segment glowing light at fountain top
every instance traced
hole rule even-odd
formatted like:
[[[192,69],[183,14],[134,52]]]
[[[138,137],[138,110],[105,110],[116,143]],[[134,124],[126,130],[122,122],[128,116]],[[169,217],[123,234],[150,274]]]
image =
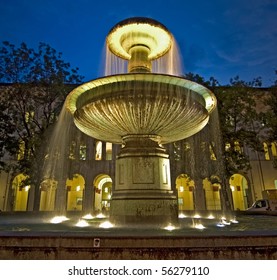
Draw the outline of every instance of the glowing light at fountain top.
[[[120,57],[124,59],[131,60],[131,55],[130,53],[133,48],[137,46],[145,46],[148,50],[148,59],[152,60],[158,58],[166,53],[170,49],[172,42],[172,36],[165,26],[158,22],[152,19],[141,17],[137,17],[131,18],[121,21],[112,28],[107,37],[107,43],[110,50],[115,54]]]

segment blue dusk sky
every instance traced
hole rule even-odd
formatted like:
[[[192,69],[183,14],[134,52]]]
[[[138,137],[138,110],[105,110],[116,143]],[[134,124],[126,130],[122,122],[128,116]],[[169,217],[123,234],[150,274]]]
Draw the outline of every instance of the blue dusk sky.
[[[37,48],[39,42],[44,42],[63,54],[63,59],[74,67],[79,67],[79,73],[85,77],[84,81],[92,80],[100,76],[104,50],[105,38],[110,29],[118,22],[130,17],[149,17],[161,22],[172,32],[179,46],[185,73],[190,72],[201,75],[207,79],[211,76],[215,77],[222,85],[228,84],[231,77],[239,75],[241,79],[249,81],[261,75],[264,86],[272,85],[277,78],[275,74],[277,67],[277,0],[201,0],[197,1],[177,0],[140,0],[134,1],[112,0],[0,0],[0,41],[8,41],[18,46],[24,41],[30,48]]]

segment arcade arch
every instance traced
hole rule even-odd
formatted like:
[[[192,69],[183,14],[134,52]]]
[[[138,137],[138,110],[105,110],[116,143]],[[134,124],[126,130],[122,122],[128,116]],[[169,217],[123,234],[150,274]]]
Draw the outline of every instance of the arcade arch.
[[[13,204],[13,211],[26,211],[27,209],[29,192],[30,188],[30,185],[25,185],[24,181],[28,179],[28,176],[25,175],[21,173],[16,176],[15,177],[12,182]]]
[[[194,191],[195,185],[193,180],[186,174],[180,174],[176,179],[176,188],[178,192],[178,204],[179,210],[194,210]]]
[[[85,186],[85,180],[82,175],[78,174],[74,174],[72,180],[68,179],[66,180],[67,192],[67,210],[70,211],[74,210],[75,211],[80,211],[82,210],[83,200],[83,194]]]
[[[93,183],[95,189],[94,204],[94,208],[96,212],[104,212],[109,211],[110,207],[110,203],[112,192],[112,180],[110,176],[106,174],[99,174],[95,179]]]
[[[221,202],[221,197],[220,193],[221,187],[219,178],[215,176],[210,177],[212,178],[205,178],[203,181],[203,188],[205,192],[206,208],[208,210],[220,210],[222,209]]]
[[[40,186],[40,203],[39,210],[42,211],[54,211],[55,205],[55,201],[57,185],[57,181],[56,181],[52,179],[47,179],[43,181]]]
[[[246,179],[243,175],[239,174],[234,174],[230,177],[229,181],[230,187],[231,189],[233,202],[234,210],[246,210],[248,206],[247,203],[247,198],[246,191],[248,188],[248,184]]]

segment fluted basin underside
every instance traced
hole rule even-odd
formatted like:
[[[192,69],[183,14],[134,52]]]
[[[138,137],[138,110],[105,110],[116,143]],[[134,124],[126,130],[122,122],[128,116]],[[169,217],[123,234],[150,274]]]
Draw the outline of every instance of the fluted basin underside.
[[[81,131],[90,136],[101,140],[116,143],[122,143],[122,137],[130,134],[155,135],[159,136],[162,144],[183,139],[188,137],[200,131],[206,124],[209,118],[209,114],[215,107],[216,100],[212,92],[200,85],[190,81],[178,77],[166,75],[145,73],[146,74],[127,74],[110,76],[98,79],[87,83],[77,88],[70,93],[67,99],[67,107],[74,116],[74,120],[76,125]]]

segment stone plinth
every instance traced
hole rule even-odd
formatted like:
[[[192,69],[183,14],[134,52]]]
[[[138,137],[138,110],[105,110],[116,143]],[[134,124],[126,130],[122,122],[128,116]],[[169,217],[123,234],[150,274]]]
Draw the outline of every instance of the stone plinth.
[[[124,145],[119,154],[116,161],[116,181],[112,196],[111,209],[111,220],[115,223],[124,223],[128,222],[141,223],[152,223],[159,224],[176,223],[178,218],[177,199],[171,188],[170,167],[168,155],[163,147],[159,143],[159,137],[155,135],[128,135],[123,138]]]

